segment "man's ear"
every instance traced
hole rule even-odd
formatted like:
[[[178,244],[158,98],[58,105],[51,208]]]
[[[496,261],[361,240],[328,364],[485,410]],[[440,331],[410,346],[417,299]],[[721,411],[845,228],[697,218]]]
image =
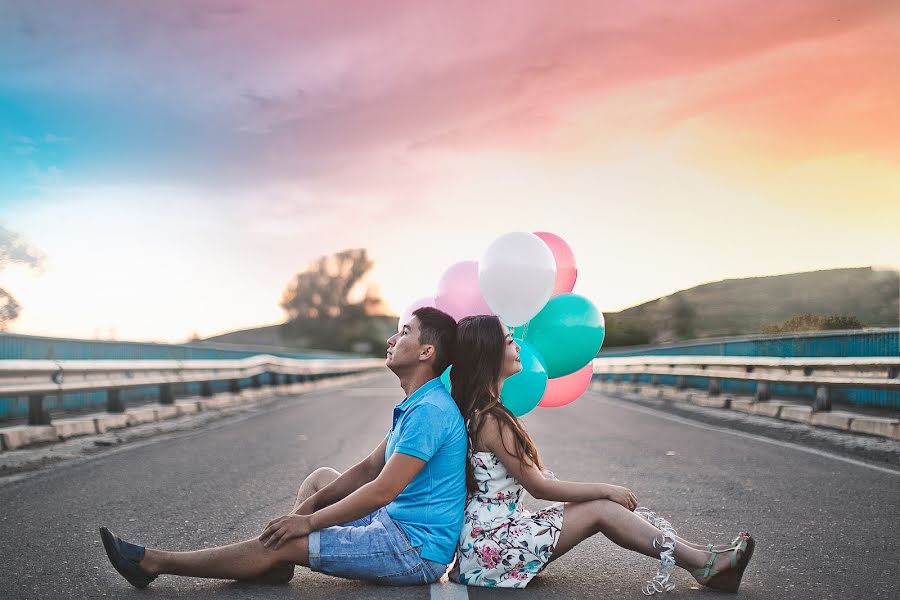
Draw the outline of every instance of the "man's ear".
[[[420,352],[419,359],[421,361],[427,360],[435,355],[436,351],[435,347],[432,345],[425,345]]]

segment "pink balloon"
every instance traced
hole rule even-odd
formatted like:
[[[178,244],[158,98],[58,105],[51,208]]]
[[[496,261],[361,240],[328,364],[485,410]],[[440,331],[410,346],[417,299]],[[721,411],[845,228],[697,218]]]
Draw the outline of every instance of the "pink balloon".
[[[534,232],[534,234],[543,240],[549,247],[554,257],[557,267],[556,281],[552,295],[554,296],[572,291],[577,277],[577,271],[574,254],[569,245],[560,237],[554,234],[547,232]]]
[[[435,307],[435,302],[434,298],[430,296],[422,297],[415,300],[411,303],[402,311],[398,321],[398,332],[401,331],[403,325],[412,319],[412,313],[419,308],[424,307]]]
[[[474,261],[463,261],[451,265],[442,275],[439,281],[434,299],[436,307],[452,316],[457,321],[467,316],[486,314],[494,314],[489,307],[484,299],[479,285],[478,272],[478,263]]]
[[[569,404],[581,396],[589,387],[593,373],[592,367],[593,360],[583,368],[566,376],[549,379],[545,392],[538,406],[547,408],[560,407]]]

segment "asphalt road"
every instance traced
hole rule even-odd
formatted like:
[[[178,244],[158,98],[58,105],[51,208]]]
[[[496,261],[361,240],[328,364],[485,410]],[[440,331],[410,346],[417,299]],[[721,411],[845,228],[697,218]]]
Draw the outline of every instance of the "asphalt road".
[[[395,379],[389,373],[342,388],[318,391],[275,402],[257,413],[119,448],[14,481],[0,482],[0,598],[351,598],[561,598],[640,598],[640,585],[654,574],[658,561],[623,550],[598,535],[552,564],[524,590],[493,590],[444,585],[416,588],[386,588],[333,578],[298,568],[291,584],[276,586],[162,576],[143,592],[130,587],[108,564],[96,531],[103,524],[127,539],[153,547],[187,551],[257,536],[267,521],[290,510],[299,482],[318,465],[344,470],[378,445],[390,424],[392,405],[404,397]],[[683,537],[702,542],[726,542],[740,529],[750,530],[759,542],[740,591],[741,598],[897,598],[900,564],[900,478],[896,470],[837,459],[823,452],[692,422],[651,408],[590,392],[567,408],[534,411],[525,420],[550,468],[562,479],[606,481],[631,487],[641,503],[669,519]],[[686,573],[678,571],[674,597],[730,597],[697,587]]]

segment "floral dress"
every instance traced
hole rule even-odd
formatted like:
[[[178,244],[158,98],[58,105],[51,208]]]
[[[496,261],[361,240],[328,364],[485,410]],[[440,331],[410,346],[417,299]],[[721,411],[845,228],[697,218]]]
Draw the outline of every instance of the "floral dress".
[[[475,452],[470,455],[479,492],[468,497],[463,526],[458,546],[458,564],[450,576],[461,583],[476,586],[522,588],[546,566],[558,541],[561,531],[564,505],[559,503],[533,513],[525,510],[521,502],[524,490],[520,483],[509,475],[505,467],[492,452]]]

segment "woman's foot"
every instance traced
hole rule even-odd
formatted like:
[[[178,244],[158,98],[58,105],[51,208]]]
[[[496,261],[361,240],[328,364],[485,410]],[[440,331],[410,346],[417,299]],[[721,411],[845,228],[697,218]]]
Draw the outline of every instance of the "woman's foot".
[[[690,572],[696,581],[702,585],[722,591],[736,592],[740,584],[744,569],[756,543],[751,536],[747,535],[746,537],[740,536],[741,540],[735,547],[721,551],[713,550],[705,553],[707,559],[704,565]]]
[[[741,531],[731,543],[727,544],[714,545],[712,544],[702,545],[684,540],[680,540],[679,543],[695,549],[708,552],[711,551],[724,552],[733,547],[746,538],[750,537],[750,533],[748,532]]]

